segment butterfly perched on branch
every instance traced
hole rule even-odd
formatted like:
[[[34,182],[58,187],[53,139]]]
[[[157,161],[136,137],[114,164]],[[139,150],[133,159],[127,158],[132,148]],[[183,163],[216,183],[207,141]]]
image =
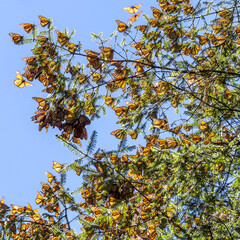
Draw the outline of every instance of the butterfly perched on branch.
[[[38,18],[40,19],[40,23],[42,27],[44,27],[49,24],[49,19],[46,18],[46,17],[39,15]]]
[[[126,31],[126,30],[128,27],[125,23],[119,20],[116,20],[116,21],[118,25],[118,30],[119,32],[123,32]]]
[[[28,34],[30,34],[34,27],[34,24],[27,23],[23,23],[19,25],[22,26],[27,33]]]
[[[22,41],[23,37],[23,36],[20,35],[15,33],[9,33],[9,37],[10,35],[12,37],[12,41],[16,44],[20,43]]]

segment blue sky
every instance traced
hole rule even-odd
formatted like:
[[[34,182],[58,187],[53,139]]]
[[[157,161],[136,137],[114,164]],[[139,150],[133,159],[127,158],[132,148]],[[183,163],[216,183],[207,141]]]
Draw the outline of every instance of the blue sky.
[[[0,121],[1,131],[0,144],[1,148],[0,157],[0,200],[3,195],[7,204],[12,203],[16,205],[26,205],[28,202],[34,206],[34,202],[36,195],[36,191],[41,189],[40,182],[47,182],[45,171],[55,172],[52,168],[52,161],[56,161],[60,163],[69,163],[77,158],[73,154],[63,147],[53,136],[59,131],[50,129],[47,135],[43,129],[42,133],[38,131],[38,125],[31,121],[31,116],[33,116],[38,104],[32,100],[32,96],[39,97],[43,96],[38,87],[19,89],[13,85],[17,69],[21,73],[26,64],[21,59],[25,57],[31,56],[31,45],[20,46],[14,45],[8,34],[9,32],[24,34],[23,28],[18,24],[23,23],[30,23],[39,24],[38,14],[53,19],[55,27],[62,32],[66,26],[70,31],[76,29],[75,41],[81,40],[84,49],[98,50],[96,44],[91,41],[90,32],[98,33],[102,31],[106,38],[116,29],[117,25],[115,21],[117,19],[121,20],[127,23],[130,14],[122,10],[123,7],[135,5],[141,3],[144,5],[141,10],[151,15],[150,4],[157,6],[155,1],[150,1],[146,4],[143,0],[139,1],[131,0],[86,0],[70,0],[66,1],[60,0],[43,0],[39,1],[25,0],[9,0],[0,2],[1,33],[0,44],[2,55],[0,59],[1,73],[2,91],[0,95],[1,101],[1,114]],[[101,147],[105,146],[110,150],[116,141],[114,137],[109,134],[115,127],[109,123],[116,122],[116,116],[105,116],[104,119],[93,123],[87,127],[90,135],[93,130],[98,130],[98,140]],[[70,176],[69,183],[79,183],[81,178],[74,176]]]

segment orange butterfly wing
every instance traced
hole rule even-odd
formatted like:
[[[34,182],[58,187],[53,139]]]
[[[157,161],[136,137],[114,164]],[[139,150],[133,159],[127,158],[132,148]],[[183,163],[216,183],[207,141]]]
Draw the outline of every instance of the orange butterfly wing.
[[[34,27],[34,24],[24,23],[20,24],[20,26],[22,26],[27,33],[30,34]]]
[[[48,172],[46,172],[48,178],[48,182],[51,183],[52,183],[53,180],[55,180],[55,176],[52,174]]]
[[[38,18],[40,19],[40,23],[42,27],[44,27],[49,24],[49,19],[46,18],[46,17],[39,15]]]
[[[136,29],[142,32],[143,33],[145,33],[147,29],[147,26],[145,25],[138,25],[140,26],[135,26],[135,30]]]
[[[48,38],[44,36],[37,36],[37,38],[39,42],[41,45],[45,44],[48,40]]]
[[[35,203],[38,205],[42,203],[43,201],[44,200],[42,195],[38,192],[37,191],[37,196],[35,200]]]
[[[133,22],[137,20],[142,12],[140,12],[130,18],[129,17],[129,21]]]
[[[163,13],[158,9],[154,7],[151,7],[153,14],[154,18],[158,19],[156,20],[161,20],[163,15]]]
[[[23,36],[20,35],[15,33],[9,33],[9,37],[10,35],[12,37],[12,41],[16,44],[20,43],[22,41],[23,37]]]
[[[22,59],[22,60],[26,62],[26,64],[31,65],[32,65],[37,61],[37,57],[36,56],[32,56],[30,57],[26,57]]]
[[[142,4],[138,4],[138,5],[127,7],[125,7],[122,9],[132,14],[133,13],[134,13],[138,12],[139,8],[143,5]]]
[[[118,139],[125,139],[126,137],[126,133],[121,129],[117,130],[113,131],[112,130],[111,135],[113,135]]]
[[[76,49],[77,50],[78,47],[79,46],[73,43],[69,43],[68,46],[68,51],[71,53],[75,53]]]
[[[66,46],[68,45],[69,39],[65,34],[57,30],[55,30],[56,33],[58,38],[58,42],[59,42],[62,47],[63,45]]]
[[[34,97],[31,98],[33,99],[39,103],[39,106],[44,107],[46,104],[46,102],[44,98]]]
[[[20,88],[22,88],[26,86],[33,86],[32,84],[24,80],[21,74],[19,73],[21,72],[16,71],[16,75],[17,79],[14,81],[14,85]]]
[[[59,164],[58,162],[54,161],[53,162],[53,170],[54,168],[56,172],[60,173],[62,169],[65,164]]]
[[[119,32],[123,32],[126,31],[126,30],[128,27],[125,23],[119,20],[116,20],[116,21],[118,25],[118,30]]]

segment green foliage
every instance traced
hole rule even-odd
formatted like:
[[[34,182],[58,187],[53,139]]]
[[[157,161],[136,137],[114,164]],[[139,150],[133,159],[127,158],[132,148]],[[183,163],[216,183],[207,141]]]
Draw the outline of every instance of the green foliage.
[[[31,85],[28,81],[41,81],[44,90],[51,95],[47,98],[34,98],[39,104],[36,114],[32,118],[39,126],[39,130],[57,127],[61,133],[57,139],[80,158],[67,165],[53,162],[53,167],[60,176],[61,180],[47,172],[48,183],[42,183],[42,190],[37,194],[36,202],[43,210],[43,214],[29,207],[7,206],[2,199],[0,207],[2,238],[10,236],[14,239],[29,238],[62,239],[239,239],[239,187],[239,155],[240,150],[239,125],[240,78],[239,58],[240,30],[238,22],[239,14],[239,3],[235,1],[228,2],[220,1],[191,3],[187,0],[158,1],[152,9],[152,17],[144,15],[146,25],[136,25],[137,19],[130,18],[129,25],[117,20],[118,35],[114,32],[108,39],[102,39],[102,34],[91,34],[99,46],[99,50],[82,50],[80,44],[69,43],[74,33],[56,31],[50,19],[41,19],[41,26],[46,24],[47,30],[38,32],[34,27],[32,38],[25,40],[19,35],[10,34],[15,44],[34,42],[33,52],[34,56],[26,59],[27,66],[23,74],[18,73],[14,84],[20,88]],[[99,149],[94,153],[97,143],[97,131],[92,132],[89,143],[84,149],[80,142],[88,139],[88,125],[94,126],[95,121],[108,113],[117,115],[119,125],[111,134],[119,140],[118,146],[110,151]],[[71,192],[63,186],[69,170],[83,177],[82,183]],[[80,222],[81,232],[77,234],[72,231],[71,223],[76,220]],[[135,13],[142,4],[131,7],[129,11]],[[70,221],[69,208],[75,215]],[[80,194],[82,202],[75,201]],[[23,230],[21,225],[28,224]]]

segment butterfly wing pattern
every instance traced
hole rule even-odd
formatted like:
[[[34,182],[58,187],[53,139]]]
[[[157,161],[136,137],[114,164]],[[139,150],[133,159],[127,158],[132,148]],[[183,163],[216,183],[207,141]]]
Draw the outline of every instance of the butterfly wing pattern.
[[[55,50],[54,45],[46,36],[42,35],[36,36],[33,33],[33,42],[37,42],[37,47],[33,50],[34,55],[23,59],[27,66],[23,69],[26,71],[22,74],[18,71],[16,71],[16,78],[13,83],[19,88],[23,88],[27,86],[33,86],[33,84],[29,82],[35,79],[40,81],[44,86],[43,92],[46,92],[50,94],[56,92],[57,78],[57,74],[62,65],[56,61],[52,61],[57,57],[57,51]],[[56,97],[51,103],[48,98],[34,97],[33,98],[38,104],[37,110],[32,118],[32,120],[39,124],[39,131],[41,131],[44,127],[47,131],[50,126],[53,128],[57,127],[61,132],[62,137],[66,136],[66,139],[71,139],[75,143],[81,144],[79,139],[88,139],[88,134],[86,128],[91,122],[88,117],[82,114],[75,114],[70,110],[71,106],[63,106]],[[60,45],[68,48],[68,51],[73,55],[78,48],[78,45],[69,42],[69,36],[62,32],[56,30],[57,40]],[[102,62],[100,60],[99,53],[89,50],[85,50],[89,64],[87,64],[96,70],[101,69]],[[112,60],[113,58],[113,51],[111,47],[103,47],[100,48],[102,55],[105,59]],[[22,26],[24,30],[28,35],[34,32],[35,25],[30,23],[21,23],[20,26]],[[15,33],[8,33],[14,43],[17,44],[22,43],[23,37],[22,35]],[[39,15],[40,23],[41,27],[45,27],[51,23],[51,20],[43,16]],[[97,83],[101,78],[101,74],[97,73],[93,73],[93,81]],[[87,82],[86,76],[83,80],[82,85]],[[122,24],[122,28],[127,28],[127,25]],[[75,100],[71,100],[71,104],[74,104]],[[50,56],[51,61],[47,62]]]
[[[20,35],[15,33],[9,33],[9,36],[12,37],[12,41],[16,44],[20,43],[21,41],[22,43],[23,36]]]
[[[130,14],[137,13],[140,7],[142,7],[142,4],[138,4],[138,5],[128,7],[124,7],[123,10],[124,10],[130,13]]]
[[[23,23],[19,25],[22,26],[27,33],[28,34],[30,34],[34,27],[34,24],[27,23]]]
[[[49,23],[49,19],[46,18],[46,17],[39,15],[38,17],[40,20],[40,25],[43,27],[47,26]]]
[[[125,32],[127,30],[128,26],[123,22],[119,20],[116,20],[116,21],[118,25],[118,31],[121,32]]]
[[[20,88],[22,88],[26,86],[33,86],[32,84],[24,80],[22,75],[21,75],[19,71],[16,71],[16,78],[18,78],[14,81],[14,85]]]

